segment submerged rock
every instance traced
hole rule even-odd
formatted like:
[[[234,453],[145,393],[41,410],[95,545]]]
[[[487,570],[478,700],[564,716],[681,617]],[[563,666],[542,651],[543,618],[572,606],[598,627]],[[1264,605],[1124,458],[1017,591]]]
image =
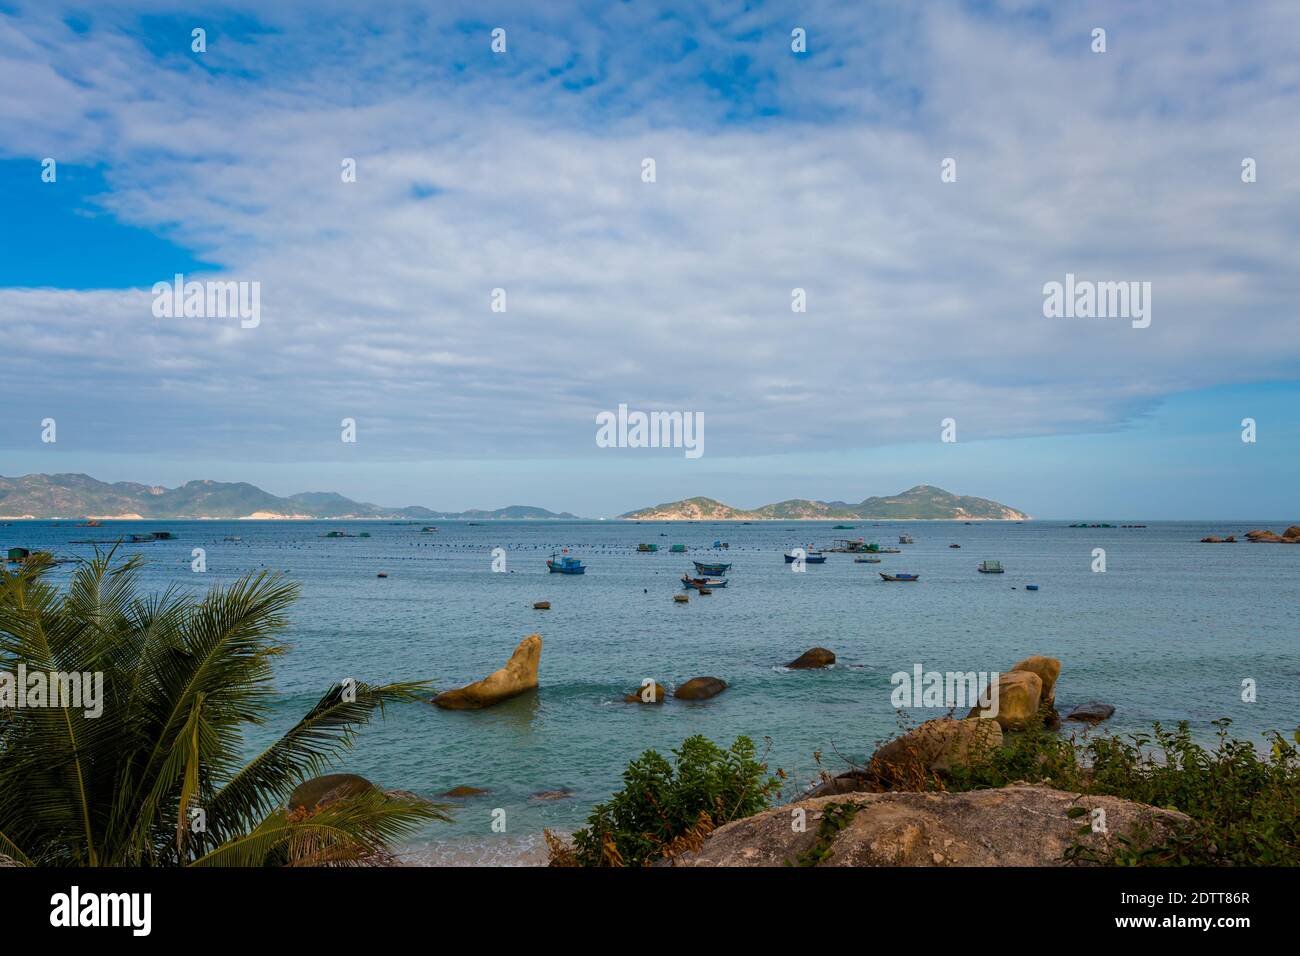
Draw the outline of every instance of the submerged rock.
[[[711,698],[717,695],[727,688],[727,683],[719,678],[707,676],[691,678],[676,689],[674,695],[677,699],[688,700],[703,700]]]
[[[542,801],[549,801],[567,799],[573,796],[573,791],[568,788],[560,788],[555,790],[543,791],[536,792],[531,795],[530,799]]]
[[[806,651],[793,661],[789,662],[786,667],[792,669],[813,669],[826,667],[832,665],[837,661],[834,653],[826,648],[815,647]]]
[[[663,702],[667,693],[666,687],[654,681],[652,692],[650,686],[644,685],[623,697],[624,701],[628,703],[651,703],[658,704]]]
[[[1115,711],[1115,706],[1097,702],[1091,702],[1075,706],[1064,719],[1086,722],[1095,724],[1111,717]]]
[[[819,824],[829,805],[845,807],[852,818],[823,845],[829,851],[818,866],[1064,866],[1064,852],[1076,842],[1104,857],[1122,836],[1141,846],[1157,842],[1190,820],[1185,815],[1114,797],[1081,795],[1040,786],[1014,785],[1002,788],[957,792],[858,793],[807,799],[726,824],[711,833],[700,848],[654,865],[705,866],[780,866],[800,862],[800,857],[820,845]],[[1105,811],[1106,829],[1079,832],[1095,807]],[[805,813],[803,832],[791,825],[797,810]]]
[[[466,798],[487,795],[490,791],[483,788],[462,785],[453,788],[443,793],[441,796],[451,798]]]
[[[532,634],[521,641],[505,665],[481,680],[460,688],[439,694],[431,701],[437,706],[448,709],[476,709],[483,708],[521,694],[538,686],[538,668],[542,646],[542,640],[539,634]]]

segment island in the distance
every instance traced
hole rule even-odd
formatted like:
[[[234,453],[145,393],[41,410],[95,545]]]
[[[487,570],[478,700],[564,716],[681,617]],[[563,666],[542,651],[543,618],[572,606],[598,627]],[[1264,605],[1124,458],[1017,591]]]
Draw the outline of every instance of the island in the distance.
[[[956,495],[934,486],[918,485],[894,496],[868,498],[856,504],[840,501],[827,502],[807,499],[792,499],[749,510],[738,509],[706,497],[696,497],[658,505],[620,515],[622,519],[665,521],[696,520],[859,520],[876,519],[899,520],[1028,520],[1028,515],[1003,504],[984,498]]]
[[[281,498],[246,482],[190,481],[175,489],[129,482],[105,483],[84,474],[35,474],[14,478],[0,477],[0,519],[69,519],[73,518],[143,520],[200,519],[360,519],[455,520],[575,519],[575,515],[519,505],[487,511],[441,512],[418,506],[391,508],[355,501],[335,492],[307,492]]]

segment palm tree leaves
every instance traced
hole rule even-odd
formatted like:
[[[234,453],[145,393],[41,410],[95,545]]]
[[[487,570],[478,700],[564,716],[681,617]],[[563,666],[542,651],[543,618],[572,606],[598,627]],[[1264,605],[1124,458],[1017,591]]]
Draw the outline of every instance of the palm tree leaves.
[[[102,716],[88,717],[77,707],[35,707],[0,711],[0,857],[33,864],[167,865],[199,861],[224,865],[304,862],[332,863],[385,860],[389,842],[432,819],[443,819],[442,809],[406,796],[339,801],[304,818],[283,808],[295,784],[335,763],[351,746],[357,729],[390,704],[413,700],[428,687],[423,683],[335,686],[282,738],[244,766],[239,759],[244,728],[267,720],[273,701],[271,659],[288,649],[279,638],[298,587],[271,573],[250,574],[197,600],[175,587],[154,596],[139,593],[137,559],[115,561],[112,552],[81,563],[62,592],[43,579],[48,566],[35,561],[14,572],[0,569],[0,669],[103,673]],[[195,833],[188,815],[201,807],[208,826]]]

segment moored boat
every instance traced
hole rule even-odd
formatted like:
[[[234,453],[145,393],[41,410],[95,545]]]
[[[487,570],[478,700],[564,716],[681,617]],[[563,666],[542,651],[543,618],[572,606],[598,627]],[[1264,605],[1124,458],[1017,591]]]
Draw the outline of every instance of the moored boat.
[[[722,576],[726,574],[732,565],[729,563],[706,563],[695,561],[693,563],[698,573],[705,576]]]
[[[807,551],[803,558],[805,563],[814,564],[826,563],[826,555],[819,551]],[[785,553],[784,557],[785,563],[793,563],[799,560],[799,556],[789,553]]]
[[[1000,561],[994,560],[984,560],[978,568],[979,573],[992,574],[996,574],[1005,573]]]
[[[569,555],[560,553],[553,553],[546,563],[550,573],[573,574],[584,574],[586,569],[581,561]]]
[[[711,588],[723,588],[727,586],[728,582],[726,578],[704,577],[692,577],[688,574],[684,574],[681,580],[684,586],[688,588],[693,588],[702,592],[706,591]]]
[[[643,553],[652,553],[658,551],[658,545],[656,544],[642,543],[638,545],[637,551]]]
[[[878,572],[884,581],[897,582],[915,582],[919,580],[919,575],[902,573],[894,574],[888,574],[884,572]]]
[[[882,559],[873,557],[869,557],[865,558],[855,558],[853,563],[882,563]]]
[[[910,544],[914,543],[912,537],[907,534],[903,534],[899,536],[898,543],[901,544]]]

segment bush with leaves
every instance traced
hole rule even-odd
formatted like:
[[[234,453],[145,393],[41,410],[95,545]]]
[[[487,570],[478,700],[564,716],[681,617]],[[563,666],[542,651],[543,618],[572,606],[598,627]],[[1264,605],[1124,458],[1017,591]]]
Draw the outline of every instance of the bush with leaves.
[[[1269,747],[1265,756],[1252,743],[1228,737],[1229,719],[1214,721],[1218,741],[1211,750],[1194,740],[1186,721],[1170,732],[1157,722],[1151,734],[1105,735],[1078,740],[1040,729],[1008,734],[1004,747],[982,754],[970,765],[933,784],[951,790],[999,787],[1015,781],[1046,782],[1059,789],[1118,797],[1186,813],[1193,825],[1159,842],[1118,839],[1115,853],[1103,860],[1076,846],[1070,858],[1123,865],[1300,865],[1300,731],[1291,743],[1276,732],[1267,736]]]
[[[591,866],[640,866],[698,845],[709,831],[731,820],[749,816],[767,807],[770,798],[780,790],[778,778],[767,776],[767,766],[756,759],[754,743],[742,735],[726,750],[699,735],[688,738],[673,754],[676,759],[672,763],[652,749],[631,762],[623,774],[624,788],[591,811],[586,827],[574,834],[572,847],[568,852],[552,841],[552,862]]]
[[[389,860],[393,844],[431,819],[448,819],[443,809],[420,799],[374,791],[339,800],[309,814],[291,813],[284,804],[295,785],[332,765],[352,744],[356,730],[387,705],[419,698],[428,687],[419,683],[331,688],[291,730],[248,763],[240,761],[242,729],[265,722],[272,704],[271,659],[288,649],[278,638],[297,587],[271,574],[248,575],[197,600],[174,587],[157,596],[138,591],[139,558],[115,562],[111,552],[80,564],[64,591],[47,582],[48,560],[28,561],[15,572],[0,568],[0,671],[103,673],[102,715],[88,716],[78,707],[27,707],[0,711],[0,860],[24,865],[109,866],[336,864]],[[189,810],[202,808],[207,827],[194,833]]]

